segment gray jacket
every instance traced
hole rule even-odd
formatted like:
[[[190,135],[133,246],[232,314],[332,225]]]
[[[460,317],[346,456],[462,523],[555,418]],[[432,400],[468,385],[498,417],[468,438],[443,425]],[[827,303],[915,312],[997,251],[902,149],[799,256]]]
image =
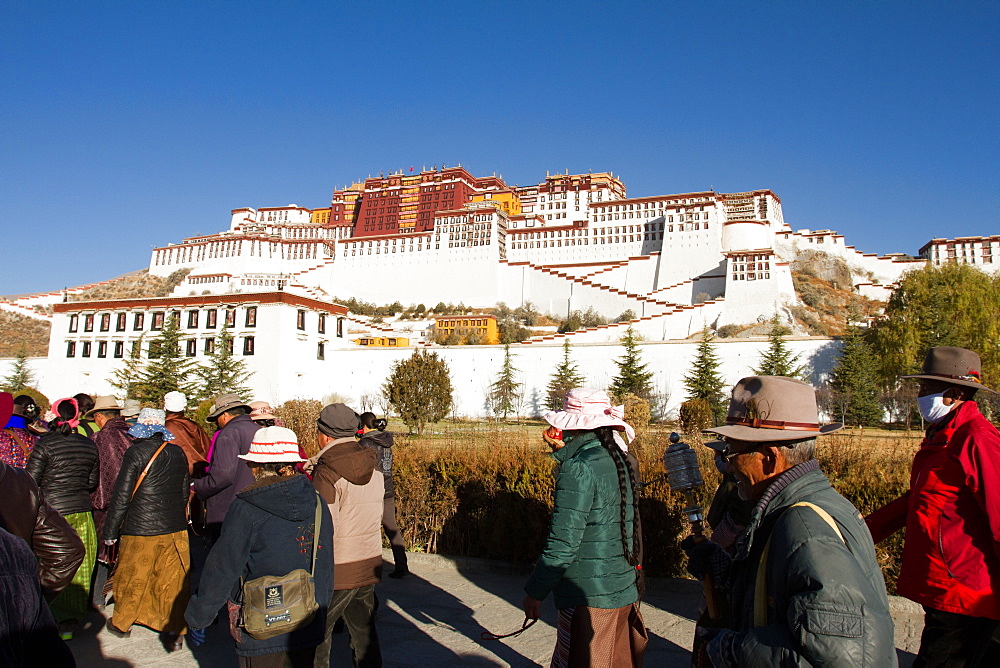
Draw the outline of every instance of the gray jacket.
[[[730,632],[723,632],[709,644],[709,653],[716,665],[751,666],[827,665],[861,667],[897,666],[893,622],[889,612],[884,580],[876,559],[872,537],[856,508],[832,488],[815,459],[787,470],[774,481],[752,512],[749,525],[739,539],[728,577]],[[767,604],[766,624],[754,627],[755,584],[760,559],[769,535],[771,540],[766,570]],[[800,502],[809,502],[825,510],[835,520],[843,538],[810,506],[791,506]]]

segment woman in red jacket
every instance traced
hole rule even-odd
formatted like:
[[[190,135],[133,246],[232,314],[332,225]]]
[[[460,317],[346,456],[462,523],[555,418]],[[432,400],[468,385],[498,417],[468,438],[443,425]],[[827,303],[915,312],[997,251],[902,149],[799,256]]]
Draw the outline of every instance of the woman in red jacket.
[[[913,666],[1000,666],[1000,433],[981,413],[973,398],[978,390],[991,391],[980,382],[980,358],[976,353],[962,348],[938,347],[929,349],[922,374],[903,377],[921,379],[918,400],[921,413],[930,425],[912,464],[909,492],[865,518],[876,544],[904,526],[906,530],[901,570],[897,585],[898,593],[925,606],[925,622],[919,653]]]

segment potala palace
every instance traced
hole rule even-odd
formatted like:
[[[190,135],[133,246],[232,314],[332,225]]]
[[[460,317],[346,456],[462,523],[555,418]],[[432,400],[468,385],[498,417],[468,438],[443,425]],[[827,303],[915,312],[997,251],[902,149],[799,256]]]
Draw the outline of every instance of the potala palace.
[[[368,349],[350,341],[358,333],[399,336],[421,346],[423,331],[397,329],[399,324],[376,325],[334,303],[334,298],[405,304],[449,302],[475,307],[532,303],[540,311],[563,317],[572,310],[592,308],[610,318],[631,310],[635,320],[566,334],[538,337],[516,346],[529,405],[532,393],[542,393],[565,339],[580,347],[576,359],[592,384],[610,381],[618,341],[629,325],[642,336],[644,355],[674,405],[683,400],[679,384],[694,348],[688,338],[705,328],[765,321],[797,302],[789,265],[802,250],[822,251],[847,263],[860,294],[882,300],[904,272],[932,261],[978,261],[987,271],[1000,266],[1000,236],[950,240],[936,239],[924,246],[920,260],[901,254],[878,256],[858,251],[832,230],[795,230],[784,220],[780,197],[768,188],[736,193],[700,192],[629,198],[624,183],[611,173],[551,174],[535,186],[507,185],[500,176],[476,177],[460,166],[378,176],[334,191],[329,206],[312,209],[297,205],[233,209],[226,230],[187,238],[153,249],[149,273],[165,277],[182,268],[190,272],[169,297],[101,302],[67,301],[66,292],[24,296],[0,304],[2,308],[52,320],[49,359],[38,360],[44,393],[109,392],[106,379],[144,334],[158,329],[166,312],[180,316],[189,357],[210,351],[223,324],[236,336],[236,353],[248,356],[258,397],[274,402],[300,396],[320,398],[334,392],[356,398],[377,392],[393,361],[411,353],[405,349]],[[503,353],[495,346],[442,347],[456,380],[456,414],[484,414],[483,397]],[[749,372],[764,345],[763,341],[720,341],[725,372],[735,380]],[[791,344],[819,375],[827,370],[835,352],[831,340],[801,336]],[[35,306],[52,306],[53,314],[39,313]]]

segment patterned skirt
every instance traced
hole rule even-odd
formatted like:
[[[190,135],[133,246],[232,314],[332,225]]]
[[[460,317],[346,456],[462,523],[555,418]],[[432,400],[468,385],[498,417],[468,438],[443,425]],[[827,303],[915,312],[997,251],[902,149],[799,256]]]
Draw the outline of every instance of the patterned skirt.
[[[50,607],[56,621],[60,623],[79,622],[83,621],[89,608],[91,579],[95,564],[97,549],[97,538],[91,511],[65,515],[64,518],[82,539],[85,549],[85,556],[68,587],[50,602]]]
[[[125,535],[121,537],[118,563],[114,576],[114,607],[112,622],[116,628],[126,632],[134,623],[162,632],[181,634],[186,631],[184,616],[189,597],[190,558],[187,530],[156,536],[143,536]]]
[[[551,662],[551,668],[613,667],[641,666],[646,644],[646,635],[637,603],[614,609],[604,609],[582,606],[558,610],[557,641]]]

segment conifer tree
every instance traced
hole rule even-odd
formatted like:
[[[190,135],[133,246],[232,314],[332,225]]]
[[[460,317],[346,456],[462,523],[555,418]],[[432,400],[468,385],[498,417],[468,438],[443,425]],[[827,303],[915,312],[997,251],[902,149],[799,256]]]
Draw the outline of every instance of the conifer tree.
[[[706,400],[711,407],[713,418],[716,424],[721,423],[725,416],[726,406],[724,399],[724,381],[719,372],[720,361],[714,347],[714,337],[710,330],[706,328],[697,349],[690,373],[684,377],[684,384],[687,390],[689,400],[697,399]]]
[[[847,425],[864,426],[874,426],[881,423],[883,411],[879,401],[879,387],[877,377],[877,361],[864,335],[856,328],[851,328],[843,340],[844,344],[841,354],[831,374],[830,385],[834,392],[834,399],[841,421]]]
[[[221,331],[213,351],[208,354],[208,363],[194,369],[194,373],[197,378],[197,398],[202,399],[213,398],[222,394],[234,393],[244,398],[248,397],[251,391],[245,384],[254,373],[246,370],[246,360],[235,356],[233,352],[233,337],[225,326]]]
[[[160,405],[165,394],[172,391],[180,391],[193,396],[198,389],[190,379],[195,367],[194,361],[185,356],[181,348],[179,318],[172,314],[166,314],[162,329],[158,337],[150,342],[150,354],[143,369],[138,386],[139,394],[133,398]]]
[[[769,332],[769,347],[762,356],[760,366],[752,371],[756,375],[784,376],[802,379],[806,367],[798,364],[799,356],[791,353],[782,337],[790,333],[789,329],[782,325],[779,319],[776,315],[771,322],[771,328]]]
[[[145,374],[145,359],[143,355],[143,344],[145,336],[144,334],[135,341],[125,357],[121,367],[113,371],[112,376],[108,381],[110,385],[118,390],[120,395],[126,398],[141,400],[146,394],[142,380]]]
[[[502,366],[496,381],[490,386],[489,397],[491,407],[494,414],[500,416],[506,421],[509,414],[517,412],[520,407],[521,399],[521,389],[523,384],[516,380],[517,369],[513,366],[509,344],[505,344],[504,348],[505,352]]]
[[[408,358],[394,364],[391,374],[383,386],[383,392],[404,423],[412,430],[422,434],[427,422],[436,422],[447,416],[452,404],[452,386],[448,364],[437,353],[424,351],[418,349]]]
[[[651,380],[654,375],[641,360],[638,345],[639,338],[631,325],[626,330],[621,341],[625,351],[622,357],[614,362],[619,367],[619,374],[613,379],[608,391],[615,396],[621,398],[628,394],[633,394],[648,401],[652,393],[652,387]]]
[[[18,350],[12,366],[10,375],[6,376],[0,384],[4,391],[16,394],[28,386],[32,385],[34,381],[34,375],[29,364],[26,345],[22,344]]]
[[[548,386],[545,405],[551,410],[558,410],[562,408],[565,395],[573,388],[582,386],[585,381],[584,376],[579,373],[577,365],[570,360],[570,343],[566,339],[563,344],[564,355],[561,363],[557,366]]]

